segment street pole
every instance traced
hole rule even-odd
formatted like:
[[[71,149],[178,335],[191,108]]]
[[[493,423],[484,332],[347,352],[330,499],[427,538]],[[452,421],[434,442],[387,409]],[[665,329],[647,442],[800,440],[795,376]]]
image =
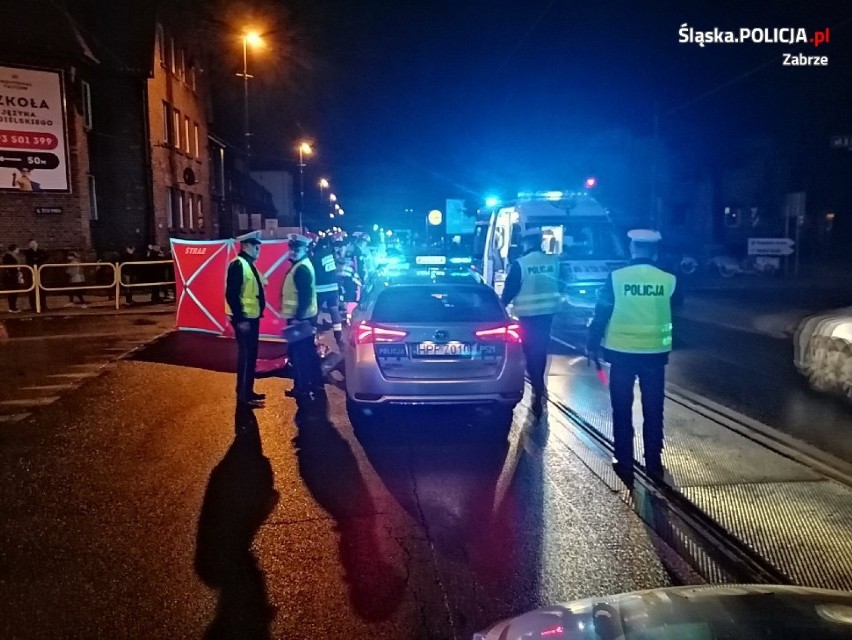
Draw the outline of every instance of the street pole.
[[[249,112],[249,94],[247,66],[247,37],[245,34],[242,39],[243,41],[243,60],[244,64],[243,69],[244,91],[244,129],[246,154],[250,157],[251,155]]]
[[[299,222],[300,232],[304,234],[303,219],[304,191],[304,172],[303,151],[301,144],[299,147],[299,160],[300,182],[300,191],[299,214]]]

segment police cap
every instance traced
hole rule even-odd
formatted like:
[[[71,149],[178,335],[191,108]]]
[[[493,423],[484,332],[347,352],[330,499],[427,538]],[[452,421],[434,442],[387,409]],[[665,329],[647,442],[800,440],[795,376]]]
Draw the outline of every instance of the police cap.
[[[288,244],[292,246],[307,246],[311,244],[311,239],[301,234],[294,234],[296,233],[288,235]]]
[[[262,244],[260,237],[260,232],[254,231],[256,232],[250,232],[236,237],[235,239],[242,244],[254,244],[258,245]]]
[[[628,238],[634,242],[649,243],[655,243],[661,241],[662,237],[659,231],[646,229],[633,229],[628,232]]]

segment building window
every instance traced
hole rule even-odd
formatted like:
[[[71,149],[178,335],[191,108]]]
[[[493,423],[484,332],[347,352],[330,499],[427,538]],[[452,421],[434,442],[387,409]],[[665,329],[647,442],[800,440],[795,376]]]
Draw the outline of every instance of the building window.
[[[199,130],[199,126],[196,122],[194,125],[194,152],[195,158],[200,160],[200,153]]]
[[[82,106],[84,121],[84,128],[87,130],[91,130],[93,125],[92,110],[91,85],[85,81],[81,81],[82,97]]]
[[[173,37],[169,37],[169,65],[173,74],[176,72],[176,67],[175,42]]]
[[[194,229],[195,224],[194,211],[194,196],[191,192],[187,192],[186,196],[187,212],[187,221],[189,229]]]
[[[92,175],[88,175],[87,180],[88,180],[89,198],[90,213],[89,220],[94,221],[100,220],[99,219],[97,204],[96,188],[95,177]]]
[[[185,117],[184,122],[184,149],[188,156],[191,152],[190,124],[190,117]]]
[[[196,217],[197,215],[197,225],[199,229],[203,230],[204,226],[203,208],[203,204],[202,202],[203,198],[200,194],[197,198]]]
[[[158,59],[161,66],[166,67],[165,37],[162,25],[157,24],[156,29],[156,46]]]
[[[196,68],[194,64],[192,64],[189,69],[189,84],[193,91],[196,91],[197,87]]]
[[[176,189],[176,210],[177,216],[176,218],[179,223],[180,228],[185,228],[184,215],[184,192],[180,190]]]
[[[163,129],[162,133],[163,137],[162,142],[166,145],[170,145],[172,141],[171,128],[171,112],[170,105],[164,100],[162,104],[163,108]]]
[[[174,223],[175,219],[174,214],[174,204],[173,191],[172,187],[166,187],[165,192],[166,200],[166,204],[165,208],[166,216],[167,228],[174,228]]]
[[[181,119],[181,112],[177,109],[173,109],[173,118],[174,126],[173,124],[174,132],[173,131],[174,139],[174,147],[179,150],[181,149],[181,134],[180,134],[182,122]]]
[[[186,76],[185,56],[185,52],[182,47],[179,51],[178,71],[178,75],[181,80],[185,80]]]

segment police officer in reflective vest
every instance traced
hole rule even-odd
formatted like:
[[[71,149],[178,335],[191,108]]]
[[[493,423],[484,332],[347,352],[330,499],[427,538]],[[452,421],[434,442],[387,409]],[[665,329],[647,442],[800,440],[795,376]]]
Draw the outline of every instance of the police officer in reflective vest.
[[[259,335],[259,326],[265,305],[264,280],[257,270],[254,263],[259,253],[261,241],[254,235],[240,237],[241,252],[230,264],[227,273],[225,297],[226,301],[226,314],[229,315],[234,329],[238,349],[237,366],[237,384],[236,391],[238,404],[254,408],[260,407],[266,396],[253,392]]]
[[[339,285],[337,275],[337,266],[331,244],[331,238],[323,237],[318,241],[315,253],[310,259],[316,276],[316,289],[318,305],[318,311],[327,311],[331,318],[332,328],[336,342],[340,344],[342,340],[342,318],[339,305]]]
[[[546,390],[545,379],[547,356],[554,314],[558,311],[561,297],[559,290],[559,264],[557,256],[542,252],[542,229],[535,228],[526,231],[522,237],[523,256],[511,265],[502,294],[503,305],[512,304],[513,314],[519,318],[522,330],[522,344],[525,356],[527,370],[534,393],[533,408],[536,415],[541,415]]]
[[[309,238],[298,234],[292,234],[289,240],[290,258],[291,266],[284,279],[281,297],[281,312],[288,325],[307,323],[315,327],[318,311],[315,270],[308,255]],[[288,344],[288,351],[294,370],[294,388],[284,393],[289,397],[302,398],[309,398],[311,394],[324,391],[323,378],[314,340],[310,337]]]
[[[589,358],[599,362],[601,342],[605,359],[611,363],[609,387],[612,408],[615,457],[613,467],[623,477],[632,477],[634,431],[632,419],[635,379],[639,380],[642,401],[644,454],[646,471],[653,477],[662,478],[664,470],[662,460],[665,369],[672,346],[672,303],[676,288],[676,277],[655,266],[658,243],[661,237],[658,231],[634,230],[628,233],[632,260],[628,266],[613,271],[601,291],[589,333],[587,351]]]

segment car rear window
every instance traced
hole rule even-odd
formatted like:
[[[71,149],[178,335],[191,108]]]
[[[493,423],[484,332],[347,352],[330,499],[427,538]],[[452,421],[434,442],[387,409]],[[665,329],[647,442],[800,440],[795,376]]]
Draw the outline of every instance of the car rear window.
[[[372,320],[385,323],[485,322],[500,321],[506,316],[494,292],[483,286],[399,286],[389,288],[379,295],[373,311]]]

